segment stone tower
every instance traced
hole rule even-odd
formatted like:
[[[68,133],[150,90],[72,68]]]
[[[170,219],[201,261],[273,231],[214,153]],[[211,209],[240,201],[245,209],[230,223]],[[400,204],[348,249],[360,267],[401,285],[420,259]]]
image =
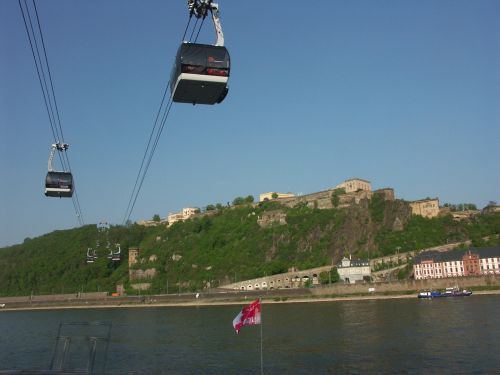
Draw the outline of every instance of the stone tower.
[[[129,258],[128,262],[129,264],[129,268],[133,265],[137,263],[139,254],[139,248],[137,247],[132,247],[130,248],[129,249]]]

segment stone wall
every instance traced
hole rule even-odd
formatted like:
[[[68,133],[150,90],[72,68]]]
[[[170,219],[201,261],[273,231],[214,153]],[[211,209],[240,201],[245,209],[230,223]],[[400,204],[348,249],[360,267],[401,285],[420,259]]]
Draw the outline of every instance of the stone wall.
[[[299,204],[306,204],[309,208],[328,209],[334,208],[332,201],[332,194],[334,189],[327,190],[290,198],[283,198],[274,200],[281,204],[289,207],[293,207]],[[359,204],[364,199],[371,199],[373,192],[362,190],[364,191],[353,192],[339,195],[339,208],[346,207],[355,204]],[[387,196],[390,196],[389,192]]]
[[[319,284],[319,274],[323,272],[329,272],[332,268],[332,266],[324,266],[311,269],[299,271],[295,271],[273,275],[234,283],[221,286],[220,288],[226,289],[241,290],[279,289],[298,288],[304,286],[308,281],[313,285]]]
[[[411,290],[417,291],[431,289],[444,289],[448,287],[453,287],[457,285],[460,288],[469,288],[473,286],[500,286],[500,276],[489,275],[487,276],[467,277],[420,280],[412,280],[393,282],[381,282],[353,284],[335,284],[318,288],[311,289],[312,294],[318,295],[331,294],[344,294],[367,293],[369,292],[368,288],[374,288],[376,292],[399,292]]]
[[[279,225],[283,225],[287,224],[286,219],[286,214],[281,210],[272,210],[274,211],[269,211],[265,212],[260,216],[257,219],[257,223],[263,228],[269,227],[270,226],[274,224]]]
[[[130,280],[145,279],[150,279],[156,276],[156,269],[154,268],[145,269],[145,270],[139,269],[130,269],[129,272],[129,276]]]
[[[462,245],[470,246],[472,241],[468,240],[466,241],[453,243],[417,250],[396,254],[394,254],[382,257],[376,258],[370,260],[370,264],[372,268],[377,265],[384,263],[399,263],[397,261],[406,262],[412,258],[416,255],[428,251],[435,251],[444,252],[452,250]]]
[[[150,289],[151,285],[150,283],[133,283],[135,284],[130,284],[130,285],[132,289],[141,291],[148,290]]]

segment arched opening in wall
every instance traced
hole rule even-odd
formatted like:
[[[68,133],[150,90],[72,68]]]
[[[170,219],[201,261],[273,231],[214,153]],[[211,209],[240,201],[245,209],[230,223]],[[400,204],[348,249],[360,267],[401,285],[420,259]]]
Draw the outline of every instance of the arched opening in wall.
[[[306,275],[302,277],[302,282],[304,282],[304,283],[309,281],[309,276]]]
[[[245,290],[245,287],[243,286],[241,286],[241,290]]]
[[[253,288],[252,285],[248,285],[247,289],[250,290],[254,289]]]

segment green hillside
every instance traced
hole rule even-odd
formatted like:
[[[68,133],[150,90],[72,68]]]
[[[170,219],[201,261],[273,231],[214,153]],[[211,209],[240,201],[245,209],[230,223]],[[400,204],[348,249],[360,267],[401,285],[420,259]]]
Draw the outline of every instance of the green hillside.
[[[167,284],[170,292],[201,290],[206,287],[282,272],[293,266],[304,269],[338,262],[343,255],[350,253],[359,257],[374,257],[394,253],[398,247],[399,252],[470,239],[478,246],[486,245],[481,237],[500,233],[500,215],[480,215],[468,221],[456,222],[449,216],[430,219],[411,216],[407,203],[399,200],[387,201],[376,194],[371,201],[363,200],[360,204],[340,209],[317,209],[301,205],[292,208],[280,206],[277,202],[269,202],[259,205],[245,204],[234,207],[224,207],[188,221],[175,223],[170,227],[112,226],[109,233],[111,242],[120,242],[125,256],[119,264],[113,264],[103,256],[93,264],[86,264],[85,257],[87,247],[94,247],[97,233],[95,224],[74,229],[53,232],[37,238],[27,240],[22,244],[0,249],[0,295],[18,295],[50,293],[65,293],[81,291],[114,291],[118,282],[129,286],[127,250],[131,246],[140,246],[140,260],[134,267],[143,269],[156,268],[157,275],[152,281],[151,293],[166,292]],[[268,216],[272,218],[277,213],[285,217],[286,224],[270,221],[262,228],[257,221]],[[156,260],[148,261],[154,253]]]

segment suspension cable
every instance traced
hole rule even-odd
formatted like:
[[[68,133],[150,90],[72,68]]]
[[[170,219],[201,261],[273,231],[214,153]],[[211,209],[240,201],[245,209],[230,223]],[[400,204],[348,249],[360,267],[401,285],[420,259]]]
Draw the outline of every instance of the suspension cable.
[[[205,14],[202,19],[202,21],[198,30],[196,37],[194,41],[194,43],[196,43],[201,30],[204,22],[207,15]]]
[[[124,225],[128,222],[131,216],[151,163],[154,154],[158,144],[160,137],[162,133],[173,103],[171,93],[165,107],[164,104],[167,92],[170,86],[170,81],[168,80],[160,105],[158,109],[148,141],[142,159],[140,167],[135,180],[134,186],[131,193],[122,223]],[[190,24],[192,16],[191,13],[181,40],[183,42]],[[197,19],[193,28],[189,41],[191,41],[195,31],[198,20]],[[163,114],[157,129],[158,121],[163,108]],[[154,140],[151,144],[153,137],[154,135]]]
[[[51,73],[39,18],[35,2],[36,1],[32,0],[33,7],[35,11],[38,26],[39,36],[41,43],[41,48],[45,58],[45,68],[44,70],[43,61],[41,57],[36,35],[28,6],[25,0],[24,1],[24,9],[20,0],[18,0],[19,5],[23,19],[36,69],[45,105],[49,119],[49,122],[54,140],[54,143],[64,142],[64,137],[52,79]],[[84,225],[83,216],[76,189],[74,186],[72,201],[79,224]],[[68,155],[64,151],[58,150],[58,156],[63,170],[67,171],[72,174]],[[49,92],[45,70],[46,68],[49,82],[51,89]],[[30,26],[28,29],[28,22]]]
[[[42,49],[44,54],[52,95],[54,100],[54,104],[57,117],[57,122],[59,129],[60,135],[63,143],[65,143],[64,135],[55,93],[52,77],[44,40],[39,17],[36,5],[35,0],[32,0],[36,16],[40,37],[42,44]],[[79,201],[77,191],[74,183],[73,191],[74,190],[72,198],[75,208],[77,208],[77,215],[82,226],[84,224],[83,215]],[[62,152],[66,160],[68,170],[71,174],[71,167],[68,155],[66,152]]]
[[[197,26],[199,19],[197,18],[194,25],[193,29],[190,36],[189,41],[193,40],[192,39]]]

